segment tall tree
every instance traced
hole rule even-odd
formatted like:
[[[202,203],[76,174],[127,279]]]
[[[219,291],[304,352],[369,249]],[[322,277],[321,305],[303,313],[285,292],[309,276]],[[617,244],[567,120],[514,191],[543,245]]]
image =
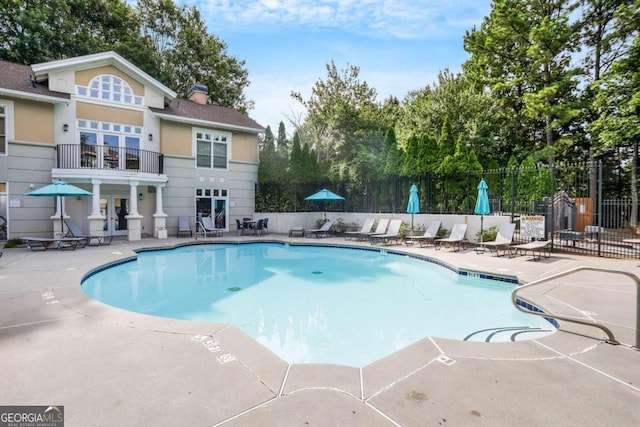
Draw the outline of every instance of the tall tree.
[[[345,70],[338,70],[335,62],[326,63],[327,79],[318,81],[314,84],[310,98],[306,101],[299,92],[292,92],[291,96],[305,107],[307,111],[305,122],[305,135],[317,153],[319,161],[326,162],[345,162],[353,158],[358,151],[359,145],[362,141],[362,132],[378,124],[375,121],[376,115],[370,112],[379,108],[375,103],[376,91],[365,82],[359,80],[360,67],[350,66]]]
[[[211,103],[218,105],[232,107],[245,112],[253,107],[253,103],[245,98],[243,91],[248,85],[248,71],[244,68],[245,62],[227,54],[227,44],[214,35],[209,33],[197,7],[177,7],[173,0],[138,0],[136,7],[142,23],[142,33],[153,41],[153,45],[162,58],[160,69],[162,82],[184,97],[193,84],[198,83],[206,85],[209,91],[208,98]]]
[[[629,223],[631,227],[637,227],[638,209],[638,154],[640,143],[640,37],[636,31],[632,46],[626,57],[615,62],[598,83],[596,100],[595,105],[602,114],[591,125],[589,129],[604,143],[604,147],[615,148],[627,153],[627,159],[623,162],[628,164],[631,185],[630,192],[632,200],[632,210]],[[619,12],[637,23],[640,16],[640,0],[637,0],[632,8],[622,7]]]
[[[554,147],[561,137],[565,135],[564,128],[577,117],[579,112],[575,97],[578,69],[571,65],[572,54],[578,49],[578,24],[569,20],[577,4],[570,0],[494,0],[490,15],[485,18],[480,28],[467,33],[463,44],[472,57],[464,64],[465,74],[481,87],[488,88],[499,103],[500,115],[512,128],[507,138],[517,141],[527,150]],[[544,140],[544,145],[537,143]]]
[[[284,156],[288,156],[288,150],[289,150],[287,137],[286,133],[286,129],[283,121],[280,121],[278,129],[277,142],[276,140],[277,149],[280,154]]]

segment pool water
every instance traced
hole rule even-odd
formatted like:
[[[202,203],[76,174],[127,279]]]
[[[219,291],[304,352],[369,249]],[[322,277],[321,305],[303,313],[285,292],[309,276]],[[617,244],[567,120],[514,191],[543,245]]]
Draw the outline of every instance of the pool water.
[[[520,312],[511,304],[510,295],[515,285],[501,281],[463,276],[436,264],[402,255],[369,250],[314,246],[291,246],[275,243],[253,243],[249,244],[223,244],[190,246],[169,250],[141,252],[136,260],[99,271],[83,281],[82,288],[87,295],[114,307],[157,316],[203,322],[233,323],[289,363],[329,363],[361,367],[428,336],[475,341],[506,341],[538,338],[556,331],[545,319]]]

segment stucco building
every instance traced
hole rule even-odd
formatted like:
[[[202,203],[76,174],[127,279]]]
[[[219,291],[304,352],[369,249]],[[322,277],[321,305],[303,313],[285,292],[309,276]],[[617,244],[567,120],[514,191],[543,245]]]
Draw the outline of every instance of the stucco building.
[[[30,236],[52,237],[62,232],[61,215],[78,223],[86,233],[125,236],[130,240],[137,240],[146,235],[162,238],[165,233],[175,234],[179,216],[189,216],[194,230],[198,216],[212,216],[217,228],[228,231],[234,219],[253,215],[259,156],[258,137],[265,129],[249,117],[233,109],[207,104],[207,88],[196,84],[189,92],[188,99],[179,99],[174,92],[114,52],[96,54],[26,66],[0,60],[0,217],[0,240]],[[63,180],[91,192],[91,197],[66,197],[61,204],[56,198],[31,197],[25,194],[57,180]]]

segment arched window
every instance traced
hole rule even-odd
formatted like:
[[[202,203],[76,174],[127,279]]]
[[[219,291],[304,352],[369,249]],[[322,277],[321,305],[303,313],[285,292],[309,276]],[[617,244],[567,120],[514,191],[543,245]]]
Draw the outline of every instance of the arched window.
[[[112,75],[98,75],[90,81],[88,86],[77,86],[77,95],[100,100],[139,106],[143,106],[143,97],[134,95],[132,90],[128,83],[119,77]]]

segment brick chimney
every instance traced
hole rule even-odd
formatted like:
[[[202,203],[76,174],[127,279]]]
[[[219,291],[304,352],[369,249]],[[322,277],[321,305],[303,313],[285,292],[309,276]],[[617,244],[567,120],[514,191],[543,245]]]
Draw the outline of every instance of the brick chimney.
[[[188,90],[187,97],[189,100],[202,105],[206,105],[207,103],[208,88],[204,85],[196,83]]]

